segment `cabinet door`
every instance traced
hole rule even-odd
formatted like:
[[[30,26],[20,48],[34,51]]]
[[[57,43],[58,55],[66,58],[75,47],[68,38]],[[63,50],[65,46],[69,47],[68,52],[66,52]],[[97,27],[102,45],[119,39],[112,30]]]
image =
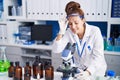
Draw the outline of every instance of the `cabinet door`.
[[[50,11],[49,15],[50,14],[49,18],[51,19],[49,20],[58,20],[59,18],[60,13],[59,12],[60,9],[59,8],[60,4],[58,3],[62,0],[50,0],[50,6],[49,13]]]
[[[65,8],[67,3],[71,1],[72,0],[27,0],[27,17],[28,19],[43,20],[58,20],[63,17],[66,16]],[[108,0],[100,0],[98,1],[94,0],[73,0],[75,1],[79,3],[80,3],[81,7],[81,10],[82,8],[85,14],[85,17],[87,21],[93,21],[100,20],[102,21],[107,20],[108,14]]]
[[[27,18],[29,19],[42,20],[49,20],[49,16],[50,14],[49,9],[50,11],[49,7],[50,8],[49,4],[50,0],[27,0]]]

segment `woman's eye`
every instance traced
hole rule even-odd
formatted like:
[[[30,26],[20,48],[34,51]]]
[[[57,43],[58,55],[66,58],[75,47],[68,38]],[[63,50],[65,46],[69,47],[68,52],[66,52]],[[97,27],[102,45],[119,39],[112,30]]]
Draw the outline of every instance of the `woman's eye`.
[[[74,23],[77,24],[79,23]]]
[[[70,23],[68,23],[68,25],[73,25]]]

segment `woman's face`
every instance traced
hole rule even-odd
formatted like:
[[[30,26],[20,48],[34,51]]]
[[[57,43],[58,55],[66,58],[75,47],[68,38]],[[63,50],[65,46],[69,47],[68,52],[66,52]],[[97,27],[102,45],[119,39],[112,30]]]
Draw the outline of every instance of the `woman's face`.
[[[83,25],[84,23],[84,19],[82,19],[78,16],[70,16],[68,19],[68,23],[69,27],[73,33],[77,34],[82,33],[84,29]]]

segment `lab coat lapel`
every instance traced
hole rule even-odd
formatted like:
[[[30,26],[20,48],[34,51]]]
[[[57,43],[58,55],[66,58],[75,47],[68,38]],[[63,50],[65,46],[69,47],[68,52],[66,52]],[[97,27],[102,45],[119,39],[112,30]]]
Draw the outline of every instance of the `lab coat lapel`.
[[[84,42],[82,44],[89,41],[90,35],[91,35],[90,30],[91,30],[90,26],[86,23],[86,27],[85,34],[84,34],[82,42]]]
[[[80,49],[80,45],[79,38],[75,33],[74,38],[75,40],[78,45],[78,46]]]
[[[83,57],[83,55],[87,55],[85,53],[86,48],[87,48],[90,37],[91,33],[90,31],[91,29],[89,25],[87,24],[86,23],[86,28],[85,33],[82,40],[81,47],[80,49],[83,49],[82,56],[81,57]]]
[[[82,52],[83,46],[85,44],[84,48],[85,47],[86,49],[86,46],[89,40],[90,36],[90,29],[91,29],[89,25],[87,23],[86,26],[86,30],[82,40],[81,46],[80,43],[78,35],[76,35],[75,33],[74,38],[78,46],[80,53]],[[83,55],[84,53],[85,48],[83,51]],[[82,56],[81,55],[81,57],[82,57]]]

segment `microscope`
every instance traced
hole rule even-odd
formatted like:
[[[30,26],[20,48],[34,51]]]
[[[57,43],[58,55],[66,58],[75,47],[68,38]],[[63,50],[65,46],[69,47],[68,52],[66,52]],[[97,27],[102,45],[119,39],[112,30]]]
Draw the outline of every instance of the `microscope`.
[[[77,73],[77,67],[75,66],[73,54],[74,54],[76,47],[76,43],[73,44],[69,43],[68,43],[65,48],[61,54],[61,58],[63,59],[62,65],[57,68],[58,73],[59,72],[62,72],[63,73],[62,78],[62,80],[72,80],[74,77],[75,73]]]

